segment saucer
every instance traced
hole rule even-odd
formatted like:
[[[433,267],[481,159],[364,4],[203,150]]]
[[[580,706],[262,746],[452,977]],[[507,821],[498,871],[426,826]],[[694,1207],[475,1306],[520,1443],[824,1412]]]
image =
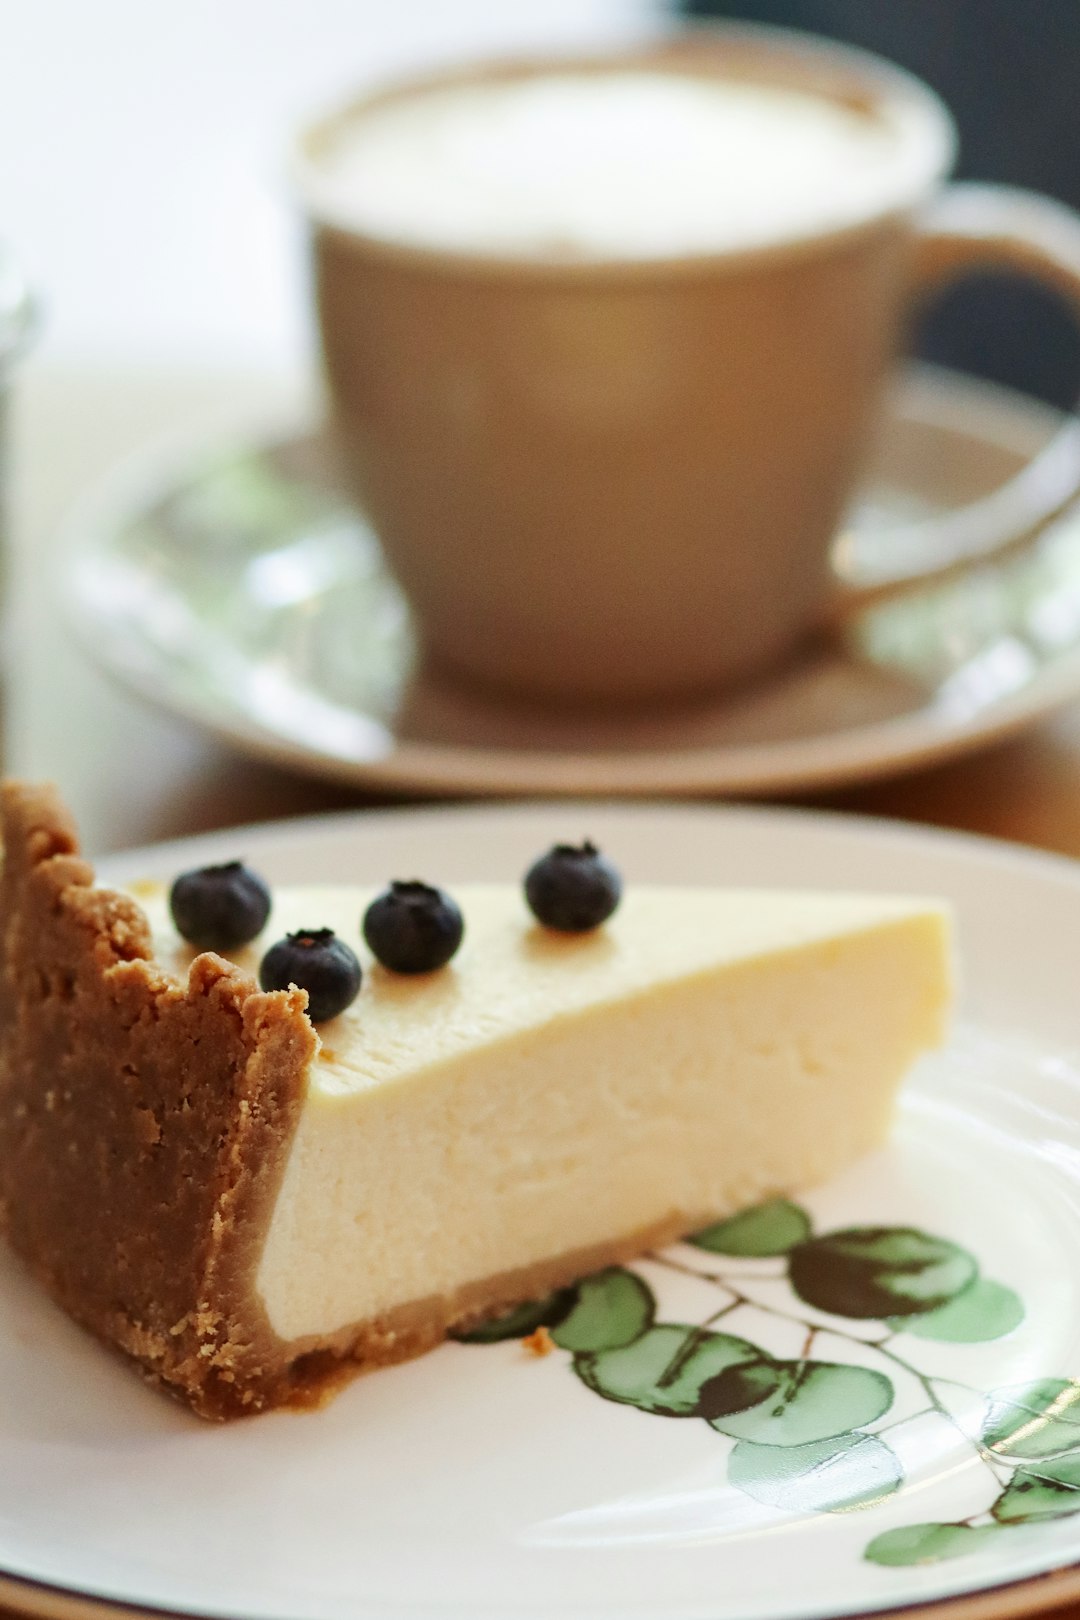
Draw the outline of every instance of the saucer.
[[[1070,509],[1028,551],[866,608],[767,679],[707,702],[607,714],[571,714],[504,701],[438,681],[418,666],[407,606],[385,568],[375,535],[341,489],[323,433],[309,424],[267,434],[241,430],[228,441],[159,450],[122,469],[72,520],[67,576],[71,626],[92,658],[145,696],[201,724],[240,749],[285,766],[369,788],[440,794],[604,794],[783,793],[868,780],[953,756],[1028,725],[1080,691],[1080,507]],[[848,543],[869,562],[887,548],[889,525],[944,514],[998,487],[1042,446],[1061,421],[1057,413],[1015,393],[940,370],[917,368],[904,375],[891,400],[869,479],[852,515]]]

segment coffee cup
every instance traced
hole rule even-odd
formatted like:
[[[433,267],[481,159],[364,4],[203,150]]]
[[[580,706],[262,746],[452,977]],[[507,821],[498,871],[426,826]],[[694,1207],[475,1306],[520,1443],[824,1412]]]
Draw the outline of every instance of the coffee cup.
[[[1080,311],[1080,217],[1046,199],[996,186],[943,186],[956,149],[949,113],[923,84],[868,54],[771,30],[731,26],[589,58],[482,64],[394,84],[328,114],[300,134],[293,168],[312,233],[315,292],[334,436],[343,467],[409,600],[425,655],[436,669],[539,701],[634,703],[714,691],[777,663],[807,635],[865,597],[1026,539],[1080,489],[1080,429],[1073,423],[1007,488],[938,524],[899,531],[872,579],[859,577],[841,530],[870,446],[908,315],[936,285],[979,267],[1014,268],[1060,290]]]

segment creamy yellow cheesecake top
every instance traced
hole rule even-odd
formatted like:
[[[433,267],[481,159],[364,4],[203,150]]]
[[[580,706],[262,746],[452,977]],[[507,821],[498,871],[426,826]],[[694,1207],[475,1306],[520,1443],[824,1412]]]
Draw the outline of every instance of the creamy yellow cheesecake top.
[[[455,885],[453,892],[465,916],[465,939],[454,961],[435,973],[403,976],[375,963],[361,938],[361,918],[376,889],[323,886],[278,888],[266,927],[250,945],[223,954],[258,977],[259,960],[269,945],[289,932],[330,927],[361,956],[365,977],[358,999],[341,1015],[318,1026],[323,1048],[311,1076],[312,1088],[330,1097],[403,1081],[430,1065],[579,1012],[647,993],[687,976],[926,914],[927,902],[877,896],[638,886],[626,893],[618,910],[602,927],[577,935],[558,933],[535,923],[516,885]],[[166,892],[135,890],[152,926],[157,960],[181,977],[198,951],[179,936],[169,916]],[[930,912],[944,918],[943,909],[930,902]]]

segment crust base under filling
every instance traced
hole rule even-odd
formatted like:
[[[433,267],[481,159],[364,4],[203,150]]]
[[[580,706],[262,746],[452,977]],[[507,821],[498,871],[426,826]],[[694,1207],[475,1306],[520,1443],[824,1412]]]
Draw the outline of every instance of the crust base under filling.
[[[92,868],[80,857],[74,826],[54,790],[8,783],[0,787],[0,1218],[11,1244],[62,1308],[94,1334],[133,1358],[145,1375],[208,1419],[221,1420],[277,1406],[316,1406],[355,1373],[412,1357],[437,1345],[448,1332],[677,1237],[696,1224],[675,1213],[648,1229],[471,1285],[453,1296],[422,1299],[323,1337],[284,1341],[272,1331],[254,1281],[303,1098],[305,1075],[316,1041],[298,992],[262,993],[248,975],[210,952],[195,958],[185,986],[154,962],[147,920],[129,897],[94,887]]]

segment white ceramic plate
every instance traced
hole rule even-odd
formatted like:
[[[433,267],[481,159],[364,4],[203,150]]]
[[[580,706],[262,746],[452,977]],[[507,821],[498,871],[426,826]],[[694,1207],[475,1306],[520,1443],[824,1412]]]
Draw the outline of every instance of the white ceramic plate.
[[[867,779],[956,754],[1029,724],[1080,691],[1080,509],[1068,512],[1031,552],[861,613],[842,634],[815,642],[770,678],[714,702],[588,718],[494,701],[437,681],[415,667],[407,613],[370,530],[337,486],[326,444],[310,427],[274,436],[248,432],[207,445],[160,451],[123,470],[74,520],[69,568],[71,626],[91,656],[140,692],[206,726],[238,747],[295,768],[364,786],[434,793],[774,793]],[[912,373],[893,401],[871,478],[853,514],[848,557],[871,567],[888,550],[890,523],[945,514],[997,488],[1044,444],[1061,419],[1028,399],[945,372]]]
[[[765,811],[563,805],[353,815],[244,830],[110,859],[104,876],[171,878],[182,865],[243,854],[275,880],[378,881],[407,868],[447,882],[519,877],[530,857],[557,837],[592,835],[620,862],[628,879],[868,888],[948,895],[957,907],[966,986],[953,1043],[913,1075],[891,1146],[801,1202],[817,1236],[857,1227],[863,1271],[902,1314],[907,1274],[953,1303],[894,1325],[816,1308],[797,1250],[767,1260],[748,1256],[763,1234],[726,1234],[723,1254],[684,1244],[638,1266],[662,1321],[697,1324],[734,1305],[717,1327],[762,1347],[769,1357],[829,1364],[742,1414],[738,1440],[701,1420],[648,1413],[640,1363],[579,1363],[562,1347],[538,1359],[518,1341],[447,1345],[423,1359],[358,1380],[324,1411],[206,1426],[156,1393],[64,1319],[5,1257],[0,1265],[0,1551],[0,1595],[45,1615],[74,1615],[87,1600],[249,1620],[810,1620],[964,1598],[963,1609],[1001,1615],[1080,1593],[1080,1574],[1047,1574],[1080,1562],[1071,1378],[1080,1376],[1080,1008],[1077,989],[1080,871],[1071,864],[977,841],[848,819]],[[768,1225],[771,1248],[809,1239],[799,1214]],[[605,1400],[586,1382],[631,1394],[637,1405]],[[842,1273],[852,1251],[831,1243],[831,1273]],[[913,1525],[966,1526],[912,1534]]]

